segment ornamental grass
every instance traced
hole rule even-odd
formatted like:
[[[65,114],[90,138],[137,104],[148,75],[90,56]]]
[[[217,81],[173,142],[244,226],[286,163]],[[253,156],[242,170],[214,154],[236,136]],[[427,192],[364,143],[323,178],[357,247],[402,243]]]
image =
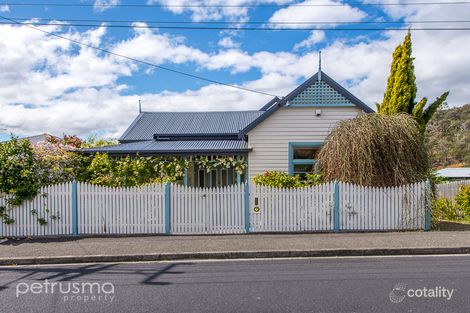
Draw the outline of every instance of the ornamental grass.
[[[429,170],[429,163],[423,135],[417,122],[410,116],[406,114],[385,115],[375,114],[363,114],[354,119],[339,122],[327,138],[326,143],[321,150],[318,157],[318,165],[327,181],[336,180],[366,186],[395,186],[425,180]]]

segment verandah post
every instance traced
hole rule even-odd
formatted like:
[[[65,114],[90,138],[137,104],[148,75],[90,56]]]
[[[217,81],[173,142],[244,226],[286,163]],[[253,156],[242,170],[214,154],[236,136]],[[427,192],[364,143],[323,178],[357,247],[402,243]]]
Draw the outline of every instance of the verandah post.
[[[336,233],[340,231],[340,213],[339,198],[339,194],[340,190],[338,181],[334,181],[334,201],[333,214],[334,228],[334,232],[336,232]]]
[[[424,230],[426,231],[430,231],[431,229],[431,186],[429,178],[428,178],[425,183],[425,221]]]
[[[167,182],[165,186],[165,234],[170,236],[171,232],[171,186],[169,182]]]
[[[245,231],[247,235],[250,231],[250,196],[249,183],[250,182],[246,181],[245,186]]]
[[[72,236],[78,236],[78,191],[77,182],[73,181],[71,185],[72,197],[72,212],[71,216],[72,230]]]

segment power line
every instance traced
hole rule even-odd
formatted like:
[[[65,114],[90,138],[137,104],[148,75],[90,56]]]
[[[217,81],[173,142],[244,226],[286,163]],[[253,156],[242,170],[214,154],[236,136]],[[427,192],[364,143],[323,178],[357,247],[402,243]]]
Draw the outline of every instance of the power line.
[[[377,2],[365,3],[357,1],[344,3],[302,4],[304,3],[281,4],[231,4],[178,4],[174,3],[164,4],[103,4],[77,3],[12,3],[8,2],[2,3],[3,5],[14,6],[38,6],[61,7],[115,7],[138,8],[165,7],[172,8],[275,8],[291,6],[292,7],[334,7],[349,6],[353,5],[358,6],[420,6],[443,5],[463,5],[470,4],[470,1],[446,1],[432,2],[424,1],[399,3],[395,2]]]
[[[72,19],[56,17],[58,18],[38,18],[10,17],[12,19],[19,21],[30,21],[36,19],[43,21],[52,21],[72,23],[76,22],[107,23],[128,23],[132,24],[136,23],[155,24],[173,24],[210,25],[312,25],[335,24],[431,24],[454,23],[470,23],[470,20],[426,20],[418,21],[420,20],[400,21],[302,21],[280,22],[258,21],[235,22],[229,21],[189,21],[147,20],[130,20],[86,19]]]
[[[470,27],[435,27],[431,28],[427,27],[379,27],[372,28],[368,27],[356,27],[352,28],[338,27],[316,27],[288,28],[266,27],[211,27],[189,26],[166,26],[144,25],[118,25],[114,24],[112,25],[104,25],[110,28],[155,29],[189,30],[214,30],[218,31],[222,30],[245,31],[311,31],[315,30],[330,31],[406,31],[410,30],[415,31],[465,31],[470,30]],[[30,26],[34,25],[39,26],[53,26],[86,27],[100,27],[100,24],[84,24],[62,23],[52,23],[30,22],[18,22],[0,22],[0,25],[19,25]]]
[[[139,63],[156,68],[185,76],[212,83],[245,91],[264,95],[272,97],[276,97],[276,95],[269,93],[256,90],[226,83],[200,76],[166,67],[124,55],[102,48],[73,39],[51,32],[29,25],[22,24],[16,21],[6,17],[0,16],[1,19],[7,20],[17,24],[26,26],[27,27],[54,37],[69,41],[79,45],[94,49],[105,53],[111,55],[129,60],[134,62]]]

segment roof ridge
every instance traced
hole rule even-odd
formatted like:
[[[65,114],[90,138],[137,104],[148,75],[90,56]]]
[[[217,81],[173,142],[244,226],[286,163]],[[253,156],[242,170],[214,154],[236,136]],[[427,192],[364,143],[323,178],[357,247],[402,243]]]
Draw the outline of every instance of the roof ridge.
[[[151,112],[147,111],[143,111],[140,113],[147,114],[160,114],[164,113],[168,114],[183,113],[191,114],[198,113],[259,113],[259,110],[226,110],[224,111],[155,111]]]

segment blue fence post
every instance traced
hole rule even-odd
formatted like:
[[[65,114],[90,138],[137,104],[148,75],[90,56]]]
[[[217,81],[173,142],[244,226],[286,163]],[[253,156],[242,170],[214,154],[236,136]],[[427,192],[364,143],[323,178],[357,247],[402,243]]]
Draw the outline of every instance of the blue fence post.
[[[249,182],[247,181],[245,185],[245,228],[246,234],[249,234],[250,230],[250,197]]]
[[[78,236],[78,193],[77,182],[73,180],[72,185],[72,212],[71,216],[72,230],[72,236]]]
[[[430,231],[431,229],[431,186],[429,178],[426,180],[425,187],[425,227],[424,231]]]
[[[335,181],[334,184],[334,203],[333,212],[334,228],[334,232],[336,232],[336,233],[340,231],[340,213],[339,196],[340,188],[339,190],[339,185],[338,181]]]
[[[166,235],[170,235],[171,233],[171,186],[169,182],[167,182],[165,186],[165,231]]]

